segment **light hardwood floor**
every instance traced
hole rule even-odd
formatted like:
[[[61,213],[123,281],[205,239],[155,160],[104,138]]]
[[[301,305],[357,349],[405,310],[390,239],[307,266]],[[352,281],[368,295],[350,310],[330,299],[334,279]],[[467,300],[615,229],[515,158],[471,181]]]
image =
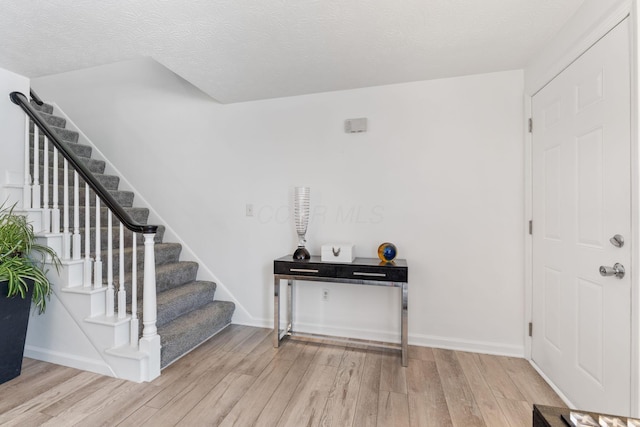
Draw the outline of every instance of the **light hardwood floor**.
[[[378,351],[286,340],[279,349],[272,348],[270,330],[233,325],[163,371],[161,377],[150,383],[138,384],[25,358],[21,376],[0,386],[0,425],[5,426],[230,426],[421,426],[531,426],[532,403],[564,406],[561,400],[526,361],[521,359],[410,346],[409,367],[401,368],[399,353]]]

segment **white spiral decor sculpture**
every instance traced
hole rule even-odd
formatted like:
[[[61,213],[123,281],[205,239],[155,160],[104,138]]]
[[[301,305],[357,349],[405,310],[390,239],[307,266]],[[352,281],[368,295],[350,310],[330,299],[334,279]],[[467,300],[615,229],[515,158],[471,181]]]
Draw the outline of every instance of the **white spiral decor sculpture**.
[[[310,254],[305,247],[306,240],[305,237],[309,220],[310,212],[310,187],[295,187],[294,200],[294,218],[296,230],[298,237],[298,247],[294,253],[293,258],[298,260],[305,259],[310,259]]]

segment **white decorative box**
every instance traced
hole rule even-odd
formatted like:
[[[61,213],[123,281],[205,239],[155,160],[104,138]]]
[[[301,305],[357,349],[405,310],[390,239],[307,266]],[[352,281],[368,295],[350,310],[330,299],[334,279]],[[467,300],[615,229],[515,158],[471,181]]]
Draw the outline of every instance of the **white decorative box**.
[[[322,245],[321,250],[321,260],[329,262],[336,262],[351,263],[355,259],[354,252],[354,245],[349,243],[336,243],[332,244],[326,244]]]

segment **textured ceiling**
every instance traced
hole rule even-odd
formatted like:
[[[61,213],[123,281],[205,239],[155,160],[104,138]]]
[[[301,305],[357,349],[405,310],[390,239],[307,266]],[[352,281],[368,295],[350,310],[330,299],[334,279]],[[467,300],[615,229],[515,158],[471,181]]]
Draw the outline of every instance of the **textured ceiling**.
[[[0,66],[32,78],[146,56],[152,57],[220,102],[235,102],[521,68],[571,17],[584,0],[110,0],[0,0]]]

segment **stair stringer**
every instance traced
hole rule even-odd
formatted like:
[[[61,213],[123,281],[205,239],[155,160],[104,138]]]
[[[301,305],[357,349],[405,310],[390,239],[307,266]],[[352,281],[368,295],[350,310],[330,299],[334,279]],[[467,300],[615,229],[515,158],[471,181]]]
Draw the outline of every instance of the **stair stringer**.
[[[25,348],[25,356],[36,359],[136,382],[150,381],[160,375],[160,352],[159,337],[148,342],[144,339],[140,341],[139,348],[135,348],[130,345],[131,322],[129,316],[119,319],[117,313],[113,316],[105,316],[106,287],[95,288],[83,287],[84,260],[62,261],[62,266],[58,272],[49,262],[47,266],[47,276],[52,284],[52,294],[44,314],[35,313],[30,317]],[[59,245],[60,233],[38,236],[41,243],[55,247]]]
[[[46,102],[54,107],[54,113],[66,119],[66,127],[79,133],[78,143],[92,147],[92,157],[104,161],[106,166],[104,173],[115,175],[120,178],[119,189],[134,192],[134,202],[149,209],[149,223],[165,224],[164,240],[182,244],[182,255],[186,261],[192,261],[199,264],[198,279],[215,282],[217,286],[216,293],[219,299],[234,302],[236,309],[233,314],[232,323],[260,327],[272,327],[271,319],[262,319],[256,318],[240,303],[219,278],[213,272],[209,267],[195,252],[158,213],[137,189],[127,180],[126,175],[119,171],[93,142],[55,102]]]

